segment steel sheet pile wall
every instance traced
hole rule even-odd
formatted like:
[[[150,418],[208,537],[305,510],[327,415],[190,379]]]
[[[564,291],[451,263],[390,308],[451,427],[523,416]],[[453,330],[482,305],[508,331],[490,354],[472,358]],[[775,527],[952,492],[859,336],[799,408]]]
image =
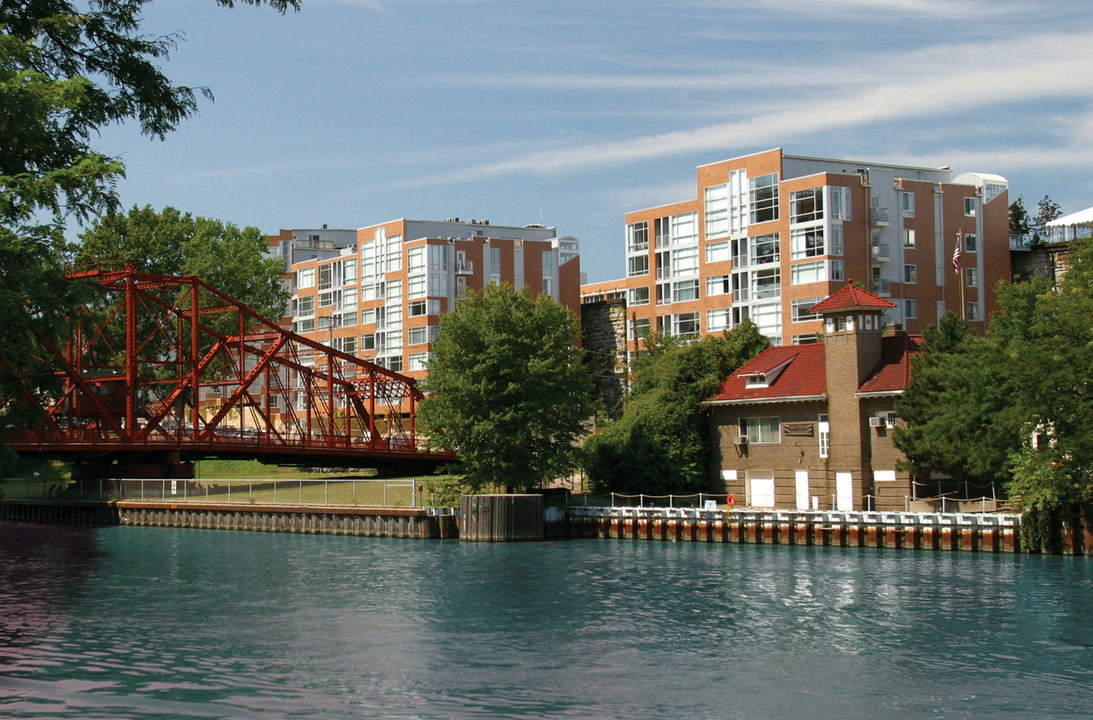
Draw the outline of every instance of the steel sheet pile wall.
[[[460,538],[469,541],[538,541],[544,539],[543,495],[462,495],[461,500],[460,523]]]

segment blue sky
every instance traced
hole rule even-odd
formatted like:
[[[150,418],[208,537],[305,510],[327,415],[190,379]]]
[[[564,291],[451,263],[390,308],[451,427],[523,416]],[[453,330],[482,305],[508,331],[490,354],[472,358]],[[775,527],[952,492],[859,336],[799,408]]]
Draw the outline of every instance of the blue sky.
[[[155,0],[145,11],[145,31],[186,36],[162,67],[176,83],[209,87],[217,98],[162,142],[144,139],[131,127],[109,128],[99,139],[99,150],[124,159],[129,177],[118,185],[124,205],[171,206],[272,233],[291,227],[355,228],[393,219],[477,218],[508,226],[542,222],[581,239],[582,267],[592,282],[624,275],[624,212],[695,197],[696,166],[778,146],[791,154],[913,164],[1001,174],[1031,210],[1046,193],[1070,213],[1093,205],[1093,15],[1088,0],[763,0],[581,1],[517,2],[498,0],[303,0],[302,11],[281,16],[267,7],[220,8],[210,0]]]

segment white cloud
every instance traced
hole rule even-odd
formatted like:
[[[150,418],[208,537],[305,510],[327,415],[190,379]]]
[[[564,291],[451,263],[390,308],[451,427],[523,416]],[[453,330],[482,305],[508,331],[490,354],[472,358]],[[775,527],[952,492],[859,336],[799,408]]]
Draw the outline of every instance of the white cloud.
[[[492,162],[473,165],[432,178],[431,182],[467,181],[514,173],[553,173],[626,163],[650,158],[739,147],[783,144],[789,139],[834,128],[845,128],[916,118],[938,121],[1011,103],[1027,104],[1057,99],[1086,100],[1093,92],[1093,33],[1032,36],[1009,41],[937,47],[887,59],[874,59],[873,65],[882,69],[871,82],[847,84],[837,92],[823,86],[809,98],[760,109],[748,119],[623,140],[537,151]],[[887,82],[891,67],[905,67],[901,81]]]

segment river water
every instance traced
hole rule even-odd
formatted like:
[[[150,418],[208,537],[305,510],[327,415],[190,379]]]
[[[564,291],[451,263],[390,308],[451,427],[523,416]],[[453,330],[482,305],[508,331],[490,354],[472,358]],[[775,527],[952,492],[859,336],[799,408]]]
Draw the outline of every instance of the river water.
[[[603,540],[517,544],[491,544],[149,528],[40,526],[0,523],[0,718],[1001,718],[1093,717],[1093,562],[1080,558]]]

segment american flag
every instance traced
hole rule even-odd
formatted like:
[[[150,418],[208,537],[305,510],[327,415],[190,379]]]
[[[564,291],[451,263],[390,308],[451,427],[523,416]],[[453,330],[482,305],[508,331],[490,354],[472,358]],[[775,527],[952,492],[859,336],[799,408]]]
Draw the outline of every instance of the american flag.
[[[958,276],[960,273],[960,261],[962,254],[961,241],[959,237],[952,257],[952,264],[955,272]]]

